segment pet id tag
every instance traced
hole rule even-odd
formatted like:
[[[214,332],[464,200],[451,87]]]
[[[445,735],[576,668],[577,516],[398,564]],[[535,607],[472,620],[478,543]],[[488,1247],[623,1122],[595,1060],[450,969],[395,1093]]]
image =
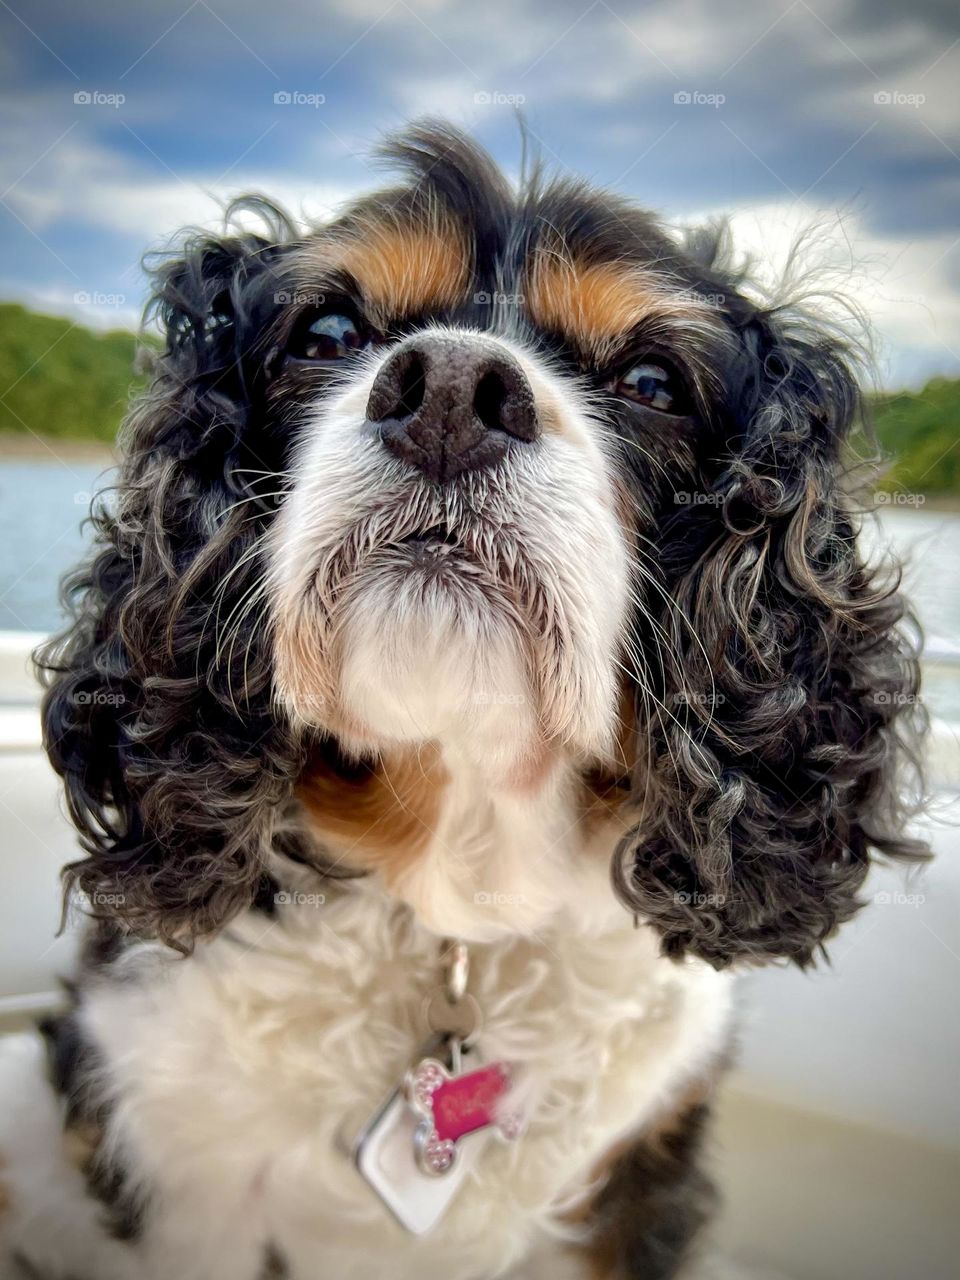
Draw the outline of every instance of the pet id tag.
[[[495,1116],[496,1104],[509,1087],[509,1072],[502,1064],[479,1065],[464,1072],[459,1041],[443,1037],[434,1040],[364,1129],[354,1146],[354,1159],[357,1169],[403,1227],[415,1235],[430,1232],[449,1207],[492,1132],[509,1138],[519,1133],[520,1125]]]

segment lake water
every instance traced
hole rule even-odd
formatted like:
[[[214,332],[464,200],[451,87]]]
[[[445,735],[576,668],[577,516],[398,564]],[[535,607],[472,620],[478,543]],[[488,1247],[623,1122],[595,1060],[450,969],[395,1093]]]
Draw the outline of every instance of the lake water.
[[[101,484],[105,472],[98,464],[11,460],[0,462],[0,630],[51,631],[63,620],[57,601],[57,586],[62,573],[80,558],[87,540],[81,529],[91,495]],[[879,528],[866,527],[865,536],[871,545],[889,543],[907,560],[906,583],[924,626],[930,651],[925,673],[926,701],[934,713],[960,723],[960,513],[898,507],[881,509]]]

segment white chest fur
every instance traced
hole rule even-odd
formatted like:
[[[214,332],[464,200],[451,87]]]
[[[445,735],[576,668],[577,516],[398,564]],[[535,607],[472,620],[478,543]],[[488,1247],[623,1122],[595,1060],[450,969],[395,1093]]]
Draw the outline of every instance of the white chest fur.
[[[583,1190],[583,1178],[608,1146],[655,1114],[722,1049],[729,1008],[729,981],[698,962],[675,964],[658,958],[653,934],[624,920],[618,928],[595,934],[555,925],[541,937],[517,938],[473,946],[471,984],[483,1010],[482,1053],[515,1064],[531,1122],[516,1145],[491,1144],[439,1226],[425,1239],[406,1236],[356,1172],[347,1153],[350,1142],[408,1064],[423,1036],[421,1000],[437,983],[437,940],[403,907],[363,885],[323,902],[282,905],[274,919],[251,913],[184,962],[146,946],[123,960],[128,976],[93,988],[85,1005],[85,1021],[107,1060],[114,1104],[110,1141],[123,1163],[150,1189],[146,1250],[155,1260],[151,1275],[210,1280],[255,1280],[268,1240],[280,1247],[295,1277],[455,1277],[494,1273],[517,1262],[544,1234],[558,1231],[556,1212]]]

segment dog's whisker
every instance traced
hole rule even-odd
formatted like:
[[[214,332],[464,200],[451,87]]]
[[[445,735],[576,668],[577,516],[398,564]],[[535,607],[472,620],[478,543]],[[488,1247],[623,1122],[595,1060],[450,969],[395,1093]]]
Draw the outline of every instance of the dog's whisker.
[[[237,509],[254,502],[265,502],[272,498],[289,496],[290,488],[262,493],[254,493],[240,499],[224,509],[220,514],[220,519],[224,518]],[[272,513],[273,508],[269,508],[263,514]]]

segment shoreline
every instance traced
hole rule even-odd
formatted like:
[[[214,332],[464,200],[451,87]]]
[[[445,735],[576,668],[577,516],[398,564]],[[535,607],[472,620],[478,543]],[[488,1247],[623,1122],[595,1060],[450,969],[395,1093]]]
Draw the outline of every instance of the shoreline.
[[[29,461],[52,464],[75,462],[100,462],[107,468],[116,462],[116,451],[103,441],[71,438],[12,431],[0,431],[0,463],[7,461]]]
[[[960,495],[943,494],[921,495],[924,499],[922,503],[892,503],[888,501],[875,501],[872,512],[895,511],[899,510],[922,511],[930,511],[951,514],[960,514]]]
[[[117,452],[104,442],[0,430],[0,465],[7,461],[27,461],[53,465],[80,462],[100,463],[102,467],[109,468],[117,462]],[[873,509],[876,512],[904,509],[919,511],[926,510],[951,514],[960,514],[960,495],[946,494],[924,495],[921,503],[909,503],[891,502],[886,494],[881,494]]]

